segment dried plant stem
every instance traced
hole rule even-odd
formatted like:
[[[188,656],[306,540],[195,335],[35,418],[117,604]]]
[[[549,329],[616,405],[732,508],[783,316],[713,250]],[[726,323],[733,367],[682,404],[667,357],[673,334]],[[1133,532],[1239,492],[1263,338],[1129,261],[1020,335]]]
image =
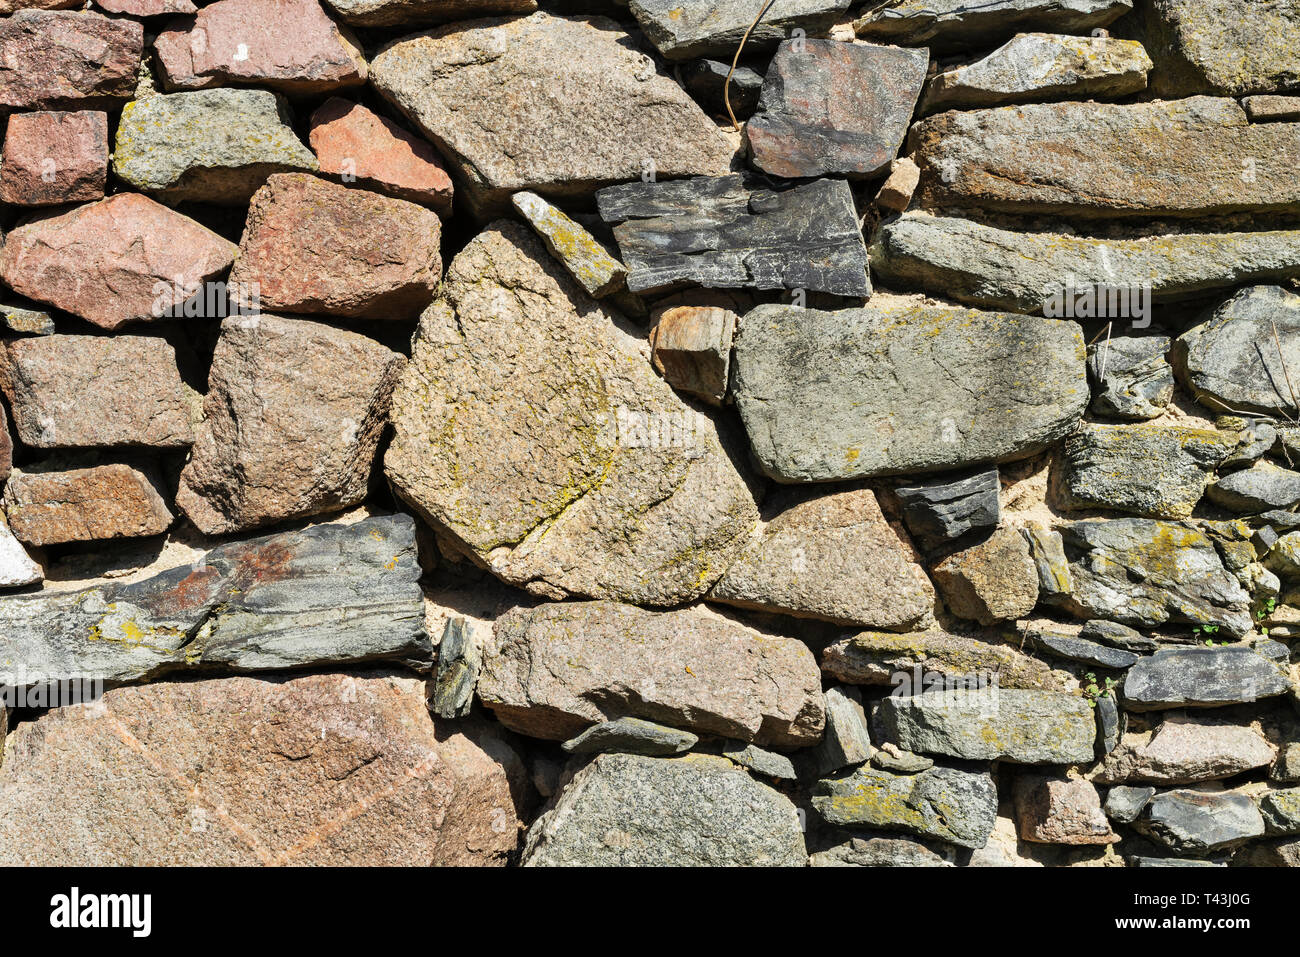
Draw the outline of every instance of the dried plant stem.
[[[775,1],[776,0],[767,0],[747,30],[736,52],[724,85],[724,100],[728,114],[731,120],[735,131],[740,133],[741,127],[732,108],[730,98],[730,90],[731,82],[738,65],[741,54],[752,33],[757,27]]]
[[[1275,322],[1271,321],[1272,331],[1279,357],[1290,394],[1293,406],[1300,412],[1300,402],[1297,402],[1296,394],[1285,358],[1281,345],[1279,336]]]

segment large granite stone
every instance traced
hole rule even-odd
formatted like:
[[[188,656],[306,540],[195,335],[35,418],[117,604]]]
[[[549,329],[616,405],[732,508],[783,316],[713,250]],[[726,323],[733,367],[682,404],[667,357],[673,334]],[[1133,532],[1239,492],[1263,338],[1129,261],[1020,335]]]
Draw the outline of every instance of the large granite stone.
[[[1101,806],[1100,798],[1094,785],[1087,780],[1028,773],[1017,778],[1013,792],[1020,837],[1028,842],[1077,846],[1116,844],[1121,838],[1113,832]]]
[[[958,617],[975,620],[986,626],[1002,621],[1013,621],[1031,612],[1039,599],[1039,574],[1027,540],[1017,528],[1004,527],[994,532],[986,541],[954,554],[932,567],[931,572],[949,611]]]
[[[995,680],[1003,688],[1061,690],[1060,683],[1046,663],[1019,650],[1016,644],[988,641],[932,630],[927,632],[904,634],[865,632],[833,642],[822,651],[822,670],[838,680],[854,684],[903,686],[906,693],[920,693],[926,686],[926,681],[936,676],[956,682],[983,678],[988,684]]]
[[[1131,784],[1184,785],[1225,778],[1272,764],[1276,754],[1265,737],[1251,727],[1172,714],[1163,721],[1155,731],[1133,732],[1124,735],[1118,747],[1104,759],[1094,779],[1103,784]]]
[[[731,0],[630,0],[628,6],[650,41],[666,59],[676,61],[705,56],[733,56],[761,8],[750,9]],[[832,27],[851,4],[851,0],[785,0],[772,8],[753,30],[746,46],[747,50],[769,50],[790,36],[790,32],[797,28],[809,33],[821,32]]]
[[[1288,693],[1293,689],[1290,679],[1277,665],[1243,644],[1214,647],[1195,647],[1166,649],[1142,659],[1129,670],[1123,688],[1124,705],[1128,710],[1139,711],[1188,707],[1215,707],[1255,701]]]
[[[174,517],[162,495],[162,482],[154,469],[117,463],[80,468],[60,468],[60,464],[40,463],[25,470],[13,469],[5,485],[3,502],[13,533],[23,544],[41,547],[69,543],[153,536],[167,531]]]
[[[0,170],[0,201],[19,206],[46,206],[100,199],[104,194],[109,155],[108,114],[98,111],[82,110],[73,112],[49,111],[13,114],[8,119],[4,137],[3,166]]]
[[[133,97],[143,49],[143,25],[133,20],[106,17],[94,12],[22,9],[0,20],[0,61],[5,64],[4,82],[0,84],[0,110],[109,109]]]
[[[903,0],[883,6],[869,5],[863,16],[853,24],[860,37],[912,45],[927,44],[944,53],[991,45],[1023,29],[1052,30],[1059,33],[1087,33],[1107,25],[1133,9],[1133,0],[986,0],[977,4],[966,0]]]

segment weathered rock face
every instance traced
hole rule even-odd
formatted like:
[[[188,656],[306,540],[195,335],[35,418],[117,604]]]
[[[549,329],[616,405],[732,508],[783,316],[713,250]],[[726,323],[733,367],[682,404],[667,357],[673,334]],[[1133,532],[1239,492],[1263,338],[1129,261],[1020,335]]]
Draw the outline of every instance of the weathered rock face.
[[[751,12],[726,0],[630,0],[628,6],[651,42],[667,60],[685,60],[703,56],[732,56],[752,23],[757,10]],[[746,49],[770,49],[787,38],[794,27],[815,33],[830,28],[850,6],[851,0],[789,0],[772,10],[752,31]]]
[[[766,504],[774,510],[759,539],[733,562],[709,594],[709,599],[735,605],[874,628],[895,629],[924,628],[934,621],[935,592],[906,536],[884,518],[873,492],[865,489],[814,497],[787,494]]]
[[[753,780],[743,769],[721,757],[697,754],[670,759],[621,754],[600,755],[573,776],[553,804],[530,829],[522,860],[523,866],[805,866],[806,853],[795,806],[784,795]]]
[[[497,621],[493,648],[485,648],[479,696],[505,726],[534,737],[565,741],[593,723],[624,716],[638,717],[698,732],[790,748],[815,744],[822,735],[824,712],[819,672],[811,652],[797,640],[773,637],[697,608],[658,613],[610,602],[554,603],[506,613]]]
[[[836,679],[855,684],[902,686],[919,694],[925,679],[936,674],[952,680],[995,676],[1000,688],[1060,690],[1060,685],[1047,664],[1020,651],[1012,644],[996,643],[933,631],[905,634],[866,632],[831,643],[822,653],[822,669]]]
[[[1300,473],[1275,466],[1270,463],[1262,461],[1250,468],[1235,472],[1220,479],[1207,489],[1210,500],[1223,507],[1242,514],[1256,514],[1275,509],[1288,509],[1300,502]]]
[[[671,756],[691,749],[699,740],[696,735],[637,718],[624,717],[593,726],[562,745],[564,751],[571,754],[623,753],[655,757]]]
[[[384,48],[373,61],[371,79],[378,91],[410,118],[454,165],[470,205],[485,217],[503,211],[510,192],[527,188],[549,196],[585,193],[609,183],[639,178],[647,171],[663,178],[726,172],[733,151],[703,111],[643,53],[637,52],[617,24],[605,18],[562,18],[539,12],[520,19],[470,21],[401,40]],[[565,102],[566,122],[555,123],[555,103]],[[503,115],[512,118],[507,127],[498,125]]]
[[[736,343],[733,394],[763,473],[782,482],[825,481],[938,470],[1027,457],[1071,430],[1089,400],[1080,327],[1072,323],[909,304],[830,312],[763,305],[746,316]]]
[[[609,254],[602,244],[584,228],[556,207],[534,193],[522,191],[512,195],[512,206],[532,227],[552,254],[591,298],[602,298],[622,290],[626,283],[627,269]],[[730,336],[728,332],[725,348],[729,354]],[[725,374],[722,387],[725,391]]]
[[[927,204],[980,207],[1018,213],[1067,214],[1084,217],[1165,216],[1198,216],[1236,212],[1294,212],[1300,208],[1300,190],[1284,157],[1300,156],[1300,124],[1250,124],[1242,107],[1231,99],[1195,97],[1184,100],[1126,105],[1057,103],[940,114],[913,127],[908,146],[922,170],[921,197]],[[1147,146],[1137,153],[1128,147],[1139,139]]]
[[[428,717],[418,680],[378,675],[313,675],[285,681],[237,678],[112,690],[95,705],[56,709],[17,730],[0,777],[0,855],[7,864],[180,865],[502,865],[516,846],[518,815],[512,793],[523,777],[522,761],[491,729],[458,727],[452,734]]]
[[[522,226],[501,223],[474,240],[451,264],[441,298],[423,315],[412,360],[392,401],[395,438],[385,457],[385,471],[398,493],[424,517],[455,537],[465,551],[506,581],[554,599],[578,594],[658,606],[679,604],[705,593],[740,551],[759,517],[754,498],[716,426],[679,399],[648,365],[645,342],[583,293]]]
[[[984,542],[949,557],[931,569],[948,610],[959,617],[976,620],[985,625],[991,625],[999,621],[1014,620],[1027,614],[1036,606],[1039,595],[1039,576],[1026,539],[1016,528],[1003,528],[996,531]]]
[[[956,479],[942,478],[920,485],[901,486],[893,490],[903,505],[903,519],[909,531],[922,549],[929,553],[941,552],[988,536],[997,528],[1000,518],[1000,484],[997,469],[992,469]]]
[[[1138,656],[1132,652],[1112,647],[1083,638],[1046,629],[1033,629],[1028,633],[1029,643],[1049,656],[1083,663],[1091,666],[1117,670],[1128,668],[1137,661]]]
[[[15,469],[10,475],[4,489],[4,506],[14,535],[25,544],[39,546],[107,539],[143,537],[162,533],[171,525],[173,517],[160,491],[161,483],[155,474],[122,463],[64,470],[20,471]]]
[[[1300,38],[1300,5],[1291,0],[1268,4],[1239,5],[1225,0],[1153,0],[1142,7],[1146,28],[1158,66],[1154,91],[1163,98],[1199,93],[1213,93],[1234,96],[1250,93],[1268,93],[1300,90],[1300,69],[1292,56],[1295,44]]]
[[[1091,410],[1098,415],[1133,421],[1149,420],[1162,415],[1172,399],[1175,386],[1173,371],[1166,359],[1172,340],[1162,336],[1145,337],[1113,337],[1106,343],[1095,344],[1089,348],[1089,377],[1094,386],[1094,397]]]
[[[107,114],[96,111],[22,113],[11,116],[7,123],[4,142],[3,165],[0,169],[0,201],[21,206],[42,206],[99,199],[103,197],[108,163]]]
[[[733,71],[730,63],[711,59],[701,59],[681,64],[683,86],[710,114],[719,117],[727,116],[727,77],[731,77],[729,100],[732,114],[739,120],[748,119],[756,111],[765,76],[748,67],[739,66]]]
[[[1300,97],[1289,96],[1257,95],[1243,98],[1242,102],[1252,122],[1289,121],[1300,120]]]
[[[873,757],[874,748],[871,743],[861,692],[854,687],[838,686],[827,689],[825,696],[825,729],[822,742],[807,755],[806,762],[814,768],[819,776],[863,764]]]
[[[1142,711],[1180,707],[1214,707],[1258,700],[1284,694],[1292,690],[1292,683],[1282,669],[1250,648],[1244,646],[1168,648],[1142,659],[1128,672],[1123,689],[1124,704],[1129,710]]]
[[[481,16],[503,14],[530,13],[537,9],[537,0],[325,0],[340,20],[349,25],[367,27],[402,26],[438,23]]]
[[[1264,834],[1264,822],[1254,803],[1242,793],[1176,790],[1157,794],[1146,807],[1142,816],[1132,824],[1138,830],[1165,846],[1181,854],[1201,856],[1232,849],[1247,841]]]
[[[41,581],[43,577],[42,569],[30,557],[10,529],[7,521],[0,519],[0,588],[14,588],[33,584]],[[3,717],[0,717],[0,733],[4,730]],[[0,714],[4,710],[0,706]]]
[[[0,20],[0,61],[6,64],[5,82],[0,85],[0,108],[22,110],[103,109],[132,97],[143,48],[143,28],[140,23],[87,12],[24,9]]]
[[[928,43],[942,53],[957,48],[986,46],[1005,38],[1023,28],[1051,29],[1061,33],[1086,33],[1109,24],[1133,8],[1132,0],[999,0],[976,4],[961,0],[904,0],[879,10],[871,10],[853,25],[860,37],[911,44]]]
[[[360,503],[367,495],[373,461],[386,421],[390,396],[404,365],[403,357],[364,336],[309,321],[263,315],[255,317],[231,317],[224,321],[214,356],[202,423],[191,458],[182,473],[176,503],[205,535],[225,534],[343,509]]]
[[[1117,749],[1106,757],[1095,779],[1104,784],[1145,783],[1164,785],[1183,785],[1225,778],[1271,764],[1276,755],[1262,734],[1249,727],[1186,717],[1174,714],[1162,721],[1156,731],[1126,734]]]
[[[654,366],[677,391],[687,393],[715,405],[720,404],[725,397],[729,380],[730,357],[735,330],[739,317],[728,309],[708,306],[678,306],[659,313],[651,329],[649,338]]]
[[[1259,801],[1259,806],[1269,834],[1300,835],[1300,788],[1287,789],[1271,791],[1263,795]]]
[[[124,193],[19,227],[7,235],[0,256],[0,278],[16,292],[67,311],[106,329],[114,329],[127,322],[157,318],[189,298],[195,290],[230,267],[237,248],[205,227],[141,195]]]
[[[867,838],[855,838],[827,850],[810,854],[809,867],[952,867],[952,862],[919,842],[902,838],[871,837]]]
[[[1080,779],[1067,779],[1042,775],[1026,775],[1017,779],[1013,793],[1020,836],[1023,840],[1038,843],[1072,845],[1104,845],[1118,842],[1121,838],[1113,832],[1103,811],[1096,788],[1088,781]]]

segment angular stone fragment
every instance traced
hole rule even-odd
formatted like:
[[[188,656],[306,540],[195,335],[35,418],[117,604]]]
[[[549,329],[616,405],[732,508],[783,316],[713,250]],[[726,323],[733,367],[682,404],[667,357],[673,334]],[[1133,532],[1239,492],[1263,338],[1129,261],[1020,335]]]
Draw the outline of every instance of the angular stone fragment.
[[[324,0],[343,22],[353,26],[370,27],[404,27],[467,19],[471,17],[504,14],[531,13],[537,9],[537,0]]]
[[[728,309],[712,306],[679,306],[660,312],[650,331],[650,343],[655,367],[675,389],[703,399],[715,405],[720,405],[727,392],[732,342],[739,317]]]
[[[939,470],[1024,458],[1036,453],[1072,429],[1089,400],[1081,332],[1074,323],[906,303],[833,312],[766,305],[746,315],[736,342],[732,392],[763,473],[782,482],[826,481]]]
[[[27,110],[107,109],[133,97],[143,48],[143,26],[137,21],[109,18],[96,13],[77,11],[53,11],[24,9],[0,20],[0,61],[5,64],[4,80],[0,85],[0,110]]]
[[[891,743],[886,742],[881,749],[874,751],[871,757],[871,763],[879,769],[900,774],[917,774],[929,769],[935,765],[933,759],[900,749]]]
[[[783,43],[774,57],[766,77],[757,113],[746,126],[746,137],[753,166],[772,175],[791,178],[836,175],[870,177],[885,170],[899,153],[929,66],[929,51],[824,40],[799,39]],[[833,98],[826,97],[827,90],[837,91]]]
[[[338,510],[359,504],[367,495],[374,456],[385,427],[391,393],[405,364],[401,356],[365,336],[316,323],[266,315],[224,319],[211,370],[203,420],[189,461],[182,473],[176,503],[205,535],[225,534]]]
[[[1232,511],[1244,514],[1256,514],[1273,509],[1286,509],[1300,503],[1300,473],[1278,467],[1262,460],[1251,468],[1242,470],[1221,478],[1207,489],[1211,501]]]
[[[811,652],[797,640],[769,636],[700,608],[654,612],[611,602],[553,603],[509,612],[497,620],[493,647],[487,648],[477,694],[505,726],[531,736],[564,741],[594,723],[625,716],[638,717],[694,731],[784,747],[808,746],[820,740],[825,719],[819,672]]]
[[[980,544],[955,554],[933,567],[932,573],[948,609],[959,617],[977,620],[986,626],[1000,621],[1014,620],[1028,614],[1037,603],[1039,592],[1038,570],[1031,556],[1028,542],[1016,528],[1001,528]]]
[[[98,202],[18,227],[7,235],[0,256],[0,276],[11,289],[36,301],[48,303],[109,330],[128,322],[158,318],[187,299],[206,282],[224,273],[235,258],[236,246],[192,220],[136,193],[120,193]]]
[[[277,681],[244,677],[110,690],[98,704],[55,709],[17,730],[11,745],[17,760],[6,761],[0,775],[0,856],[6,864],[120,865],[129,866],[366,865],[407,866],[504,864],[516,847],[519,819],[512,793],[522,789],[523,763],[507,742],[489,728],[438,725],[427,715],[419,680],[389,676],[320,674]]]
[[[809,867],[952,867],[953,863],[918,842],[905,839],[880,837],[856,838],[830,849],[809,855]]]
[[[923,691],[925,678],[936,674],[957,681],[981,676],[990,680],[995,676],[999,687],[1060,690],[1060,686],[1047,664],[1020,651],[1011,644],[989,642],[936,631],[907,634],[866,632],[831,643],[822,653],[822,669],[837,680],[855,684],[903,686],[907,693],[914,694]]]
[[[358,103],[332,96],[312,114],[309,139],[323,172],[343,176],[345,182],[353,181],[395,197],[429,206],[445,217],[452,212],[453,186],[441,159],[432,145]]]
[[[873,491],[866,489],[813,497],[788,493],[768,502],[770,519],[759,538],[731,564],[709,594],[710,599],[733,605],[888,630],[923,628],[934,622],[935,592],[907,539],[883,516]]]
[[[1244,794],[1186,789],[1158,793],[1147,805],[1142,815],[1132,826],[1152,839],[1182,855],[1201,857],[1217,852],[1229,850],[1264,834],[1264,822],[1254,803]]]
[[[621,257],[629,268],[628,289],[638,293],[663,293],[690,283],[708,288],[797,289],[861,298],[871,295],[865,248],[851,189],[845,181],[823,179],[778,192],[763,189],[751,190],[739,174],[671,182],[634,183],[602,189],[596,196],[602,218],[613,226]]]
[[[511,196],[513,206],[535,230],[553,256],[563,264],[566,270],[590,297],[599,299],[619,291],[626,285],[627,270],[588,231],[557,208],[535,193],[521,191]]]
[[[295,136],[287,103],[268,90],[218,89],[152,96],[126,104],[118,127],[113,161],[114,173],[131,186],[171,202],[188,201],[243,205],[273,173],[316,170],[318,165],[311,153]]]
[[[1087,780],[1034,775],[1018,777],[1013,791],[1020,836],[1023,840],[1038,843],[1070,845],[1105,845],[1119,842],[1120,837],[1113,832],[1102,808],[1096,788]]]
[[[784,795],[752,779],[743,769],[718,756],[695,754],[672,759],[623,754],[602,754],[577,773],[529,830],[521,864],[531,866],[805,866],[806,853],[795,806]]]
[[[33,307],[35,304],[11,302],[2,302],[0,306],[0,324],[9,332],[25,335],[43,336],[52,335],[56,331],[54,321],[48,311]]]
[[[1092,761],[1097,731],[1092,709],[1082,696],[1061,692],[1021,690],[994,687],[975,690],[945,690],[909,696],[891,696],[883,699],[875,716],[885,737],[901,747],[918,752],[943,755],[968,760],[1000,760],[1023,764],[1066,764]]]
[[[0,516],[0,588],[11,588],[29,585],[42,581],[43,575],[42,568],[33,561],[12,533],[6,520]],[[3,718],[0,716],[0,728],[3,728]]]
[[[1133,823],[1156,793],[1155,787],[1135,787],[1119,786],[1111,788],[1108,792],[1104,806],[1105,816],[1117,823],[1126,824]]]
[[[65,543],[139,537],[161,534],[171,525],[173,517],[160,493],[161,483],[155,475],[124,464],[111,464],[78,469],[39,471],[12,471],[5,486],[4,504],[10,525],[16,537],[25,544],[40,547]]]
[[[826,723],[823,741],[808,754],[808,761],[819,776],[862,764],[870,759],[874,750],[872,746],[860,692],[855,688],[842,686],[829,688],[825,695]]]
[[[438,647],[438,664],[430,700],[430,709],[438,716],[449,719],[463,717],[469,713],[482,662],[481,649],[470,624],[463,618],[448,619]]]
[[[1124,735],[1120,746],[1104,760],[1095,779],[1104,784],[1140,783],[1163,785],[1184,785],[1225,778],[1271,764],[1276,754],[1267,740],[1257,731],[1249,727],[1183,716],[1175,714],[1165,719],[1154,732],[1135,732]]]
[[[441,224],[436,214],[418,205],[356,188],[349,188],[306,174],[273,174],[253,196],[237,260],[229,278],[232,284],[257,285],[262,308],[368,319],[411,319],[432,300],[440,279],[442,265],[440,254]]]
[[[986,844],[995,822],[997,807],[996,789],[990,775],[943,767],[935,767],[915,775],[895,775],[864,764],[849,775],[820,781],[813,787],[812,803],[824,820],[831,824],[865,826],[933,838],[965,848],[980,848]]]
[[[896,160],[891,164],[890,173],[877,195],[876,202],[880,208],[896,212],[902,212],[908,207],[919,184],[920,170],[911,159],[904,157]]]
[[[171,22],[156,38],[153,44],[164,85],[169,90],[195,89],[228,84],[254,84],[293,94],[317,93],[363,84],[367,77],[367,67],[357,43],[330,19],[317,0],[219,0],[200,9],[196,17]]]
[[[902,0],[880,8],[868,7],[865,16],[854,23],[858,36],[913,45],[927,43],[943,52],[991,45],[1022,29],[1048,29],[1061,33],[1086,33],[1109,24],[1134,8],[1132,0],[993,0],[974,4],[966,0]]]
[[[1132,421],[1139,421],[1157,418],[1162,415],[1172,399],[1175,386],[1173,371],[1166,359],[1171,341],[1167,336],[1146,337],[1112,337],[1108,342],[1090,345],[1088,369],[1095,393],[1091,408],[1098,415]]]
[[[1155,95],[1168,98],[1196,93],[1215,93],[1234,96],[1250,93],[1294,92],[1300,89],[1300,68],[1293,53],[1300,38],[1300,4],[1293,0],[1243,4],[1227,0],[1153,0],[1141,6],[1146,30],[1157,65],[1152,84]]]
[[[385,471],[400,496],[499,578],[551,598],[583,595],[659,606],[680,604],[706,592],[744,546],[759,517],[752,493],[734,462],[743,457],[710,421],[682,402],[650,367],[643,333],[633,334],[620,320],[589,300],[523,225],[502,223],[479,236],[452,262],[440,299],[425,313],[414,343],[414,354],[392,403],[396,436],[385,457]]]
[[[1269,834],[1293,835],[1300,834],[1300,788],[1269,791],[1260,797],[1259,806]]]
[[[1203,216],[1241,212],[1286,214],[1300,210],[1300,185],[1290,173],[1300,155],[1300,124],[1249,124],[1245,112],[1235,100],[1195,96],[1185,100],[1119,105],[1087,103],[1042,104],[940,114],[913,127],[908,148],[922,170],[921,197],[930,206],[976,206],[997,211],[1090,217]],[[1130,149],[1135,140],[1147,144],[1141,152]]]
[[[699,740],[696,735],[633,717],[625,717],[593,726],[561,745],[566,752],[581,755],[604,753],[634,754],[655,757],[671,756],[691,749]]]
[[[1257,95],[1245,97],[1242,102],[1251,122],[1291,122],[1300,120],[1300,96]]]
[[[118,13],[136,17],[160,16],[167,14],[194,14],[198,8],[189,0],[95,0],[95,5],[109,13]]]
[[[988,469],[967,477],[957,478],[942,477],[923,484],[899,487],[893,490],[903,505],[903,518],[908,530],[923,550],[932,554],[950,549],[963,543],[986,537],[996,529],[1000,520],[1000,483],[997,469]]]
[[[0,201],[21,206],[44,206],[98,199],[104,195],[109,153],[107,115],[98,111],[20,113],[10,116],[5,130],[3,164],[0,170]]]
[[[1033,630],[1030,635],[1030,640],[1035,647],[1040,648],[1049,655],[1076,661],[1097,667],[1118,670],[1128,668],[1138,660],[1137,655],[1125,650],[1113,648],[1081,638],[1045,630]]]
[[[407,115],[453,164],[472,210],[483,219],[504,211],[510,194],[524,188],[552,197],[586,195],[600,186],[649,175],[662,178],[723,173],[729,168],[733,150],[716,126],[674,81],[661,73],[614,22],[605,18],[562,18],[539,12],[519,19],[469,21],[393,42],[374,58],[371,80],[380,93]],[[564,122],[556,122],[556,103],[564,103]]]
[[[1124,706],[1130,711],[1147,711],[1179,707],[1216,707],[1258,700],[1285,694],[1292,690],[1291,682],[1283,670],[1248,647],[1237,645],[1215,647],[1196,647],[1165,649],[1141,660],[1128,672],[1123,689]]]
[[[1063,602],[1071,593],[1073,586],[1070,574],[1069,561],[1065,553],[1063,536],[1057,530],[1038,522],[1031,522],[1022,527],[1022,531],[1029,545],[1031,557],[1038,571],[1040,600],[1048,604],[1057,605]]]
[[[733,113],[738,120],[748,119],[757,108],[764,81],[763,75],[748,67],[739,66],[733,71],[730,63],[709,59],[701,59],[681,68],[683,85],[700,104],[713,115],[727,118]],[[731,79],[729,94],[731,114],[727,113],[728,94],[726,88],[728,75]]]
[[[649,39],[664,57],[670,60],[682,60],[705,56],[732,56],[758,13],[728,0],[630,0],[629,7]],[[833,26],[850,5],[851,0],[787,0],[770,11],[753,30],[746,45],[749,50],[770,49],[789,37],[791,29],[798,28],[810,33],[825,31]]]
[[[738,741],[731,740],[723,743],[720,750],[723,755],[734,762],[758,774],[778,780],[797,780],[799,776],[790,757]]]

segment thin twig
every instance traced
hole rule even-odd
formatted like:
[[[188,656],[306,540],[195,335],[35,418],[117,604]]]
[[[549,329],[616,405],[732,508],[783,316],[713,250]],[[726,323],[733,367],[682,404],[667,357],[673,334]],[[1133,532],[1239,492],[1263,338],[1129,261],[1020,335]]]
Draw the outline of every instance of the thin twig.
[[[1296,393],[1290,376],[1289,371],[1281,345],[1279,336],[1275,322],[1271,320],[1270,322],[1276,347],[1278,351],[1284,374],[1288,387],[1293,405],[1300,412],[1300,403],[1296,398]]]
[[[767,0],[762,8],[745,33],[734,57],[724,85],[724,102],[735,131],[740,133],[741,127],[732,108],[730,98],[730,87],[733,76],[737,68],[741,54],[752,33],[776,0]]]
[[[1098,378],[1102,389],[1105,390],[1105,374],[1113,324],[1113,320],[1107,323],[1106,332],[1106,339],[1103,349]]]

